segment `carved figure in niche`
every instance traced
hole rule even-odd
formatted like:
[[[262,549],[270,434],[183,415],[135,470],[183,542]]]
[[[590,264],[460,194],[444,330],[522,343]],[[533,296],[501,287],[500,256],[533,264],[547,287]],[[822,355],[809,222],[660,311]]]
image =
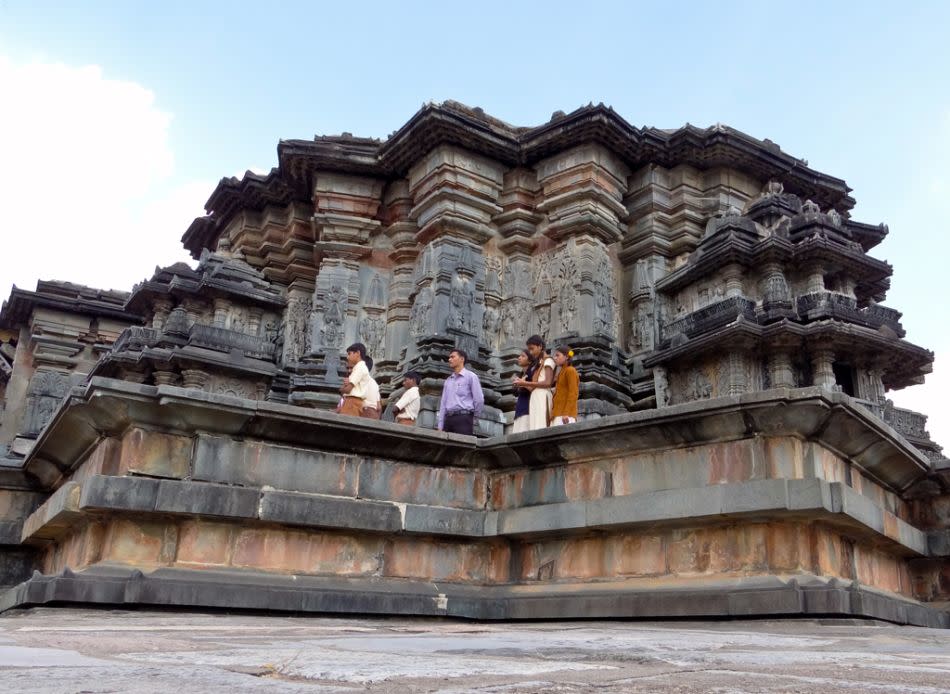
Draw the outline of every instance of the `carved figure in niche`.
[[[231,330],[242,333],[244,333],[246,328],[245,323],[243,317],[240,313],[235,313],[232,318],[231,325]]]
[[[573,285],[569,283],[564,283],[561,287],[559,294],[560,311],[559,322],[560,334],[565,334],[570,331],[572,324],[574,314],[576,310],[576,294]]]
[[[463,329],[470,325],[474,298],[474,292],[468,280],[457,273],[453,280],[450,297],[450,310],[447,322],[448,328]]]
[[[515,298],[507,301],[502,308],[502,325],[501,329],[502,339],[502,344],[508,344],[521,342],[530,334],[529,330],[533,327],[532,319],[532,309],[531,300],[524,298]]]
[[[535,314],[535,328],[532,332],[539,335],[548,335],[551,328],[551,307],[549,303],[536,307]]]
[[[289,300],[287,309],[284,334],[282,338],[288,348],[284,359],[292,361],[297,360],[307,353],[309,347],[308,342],[309,338],[308,321],[310,310],[310,298],[296,296]]]
[[[485,262],[485,270],[486,274],[485,287],[486,294],[501,295],[501,285],[499,276],[501,269],[501,260],[488,257]]]
[[[25,422],[25,434],[38,434],[49,422],[67,392],[68,386],[67,377],[59,372],[45,371],[38,371],[31,380]]]
[[[414,336],[418,336],[424,334],[429,325],[429,318],[432,306],[432,298],[430,289],[427,286],[418,293],[410,313],[410,333]]]
[[[368,354],[377,360],[381,358],[383,334],[383,322],[378,316],[366,315],[360,320],[359,329],[361,340],[366,346]]]
[[[712,388],[711,384],[704,374],[698,368],[692,370],[689,374],[687,381],[687,397],[691,400],[697,400],[709,398],[712,392]]]
[[[598,281],[595,284],[595,302],[594,333],[609,333],[611,324],[610,298],[605,286],[602,282]]]
[[[268,320],[264,326],[263,336],[266,342],[273,344],[277,344],[278,334],[278,329],[274,322]]]
[[[498,335],[501,325],[501,318],[497,309],[492,306],[486,306],[483,315],[482,325],[483,335],[486,341],[493,342],[495,337]]]
[[[384,306],[383,284],[379,274],[375,273],[370,283],[370,287],[368,297],[368,304],[374,306]]]
[[[614,334],[614,316],[612,291],[614,284],[613,268],[607,258],[602,257],[598,263],[595,275],[594,295],[595,305],[593,326],[594,332],[610,335]]]
[[[640,305],[635,309],[635,313],[630,323],[630,335],[628,343],[628,349],[632,352],[636,352],[648,349],[652,349],[653,343],[653,314],[647,306]]]
[[[812,200],[808,199],[802,206],[802,212],[807,215],[816,215],[820,213],[820,207]]]
[[[516,341],[515,316],[512,302],[507,302],[502,309],[502,320],[501,335],[503,343],[510,343]]]
[[[510,262],[505,264],[503,275],[503,281],[504,287],[509,294],[517,294],[517,289],[512,267]]]
[[[324,323],[321,332],[321,338],[324,345],[328,347],[341,347],[343,340],[343,327],[346,311],[347,295],[345,290],[340,285],[333,285],[328,289],[325,302]]]

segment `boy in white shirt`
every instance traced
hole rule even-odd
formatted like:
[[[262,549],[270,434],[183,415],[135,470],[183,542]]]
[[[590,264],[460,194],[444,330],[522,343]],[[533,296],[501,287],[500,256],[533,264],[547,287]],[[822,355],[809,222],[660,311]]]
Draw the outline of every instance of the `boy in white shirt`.
[[[370,379],[369,371],[363,360],[366,355],[366,347],[361,343],[355,343],[347,348],[347,362],[351,369],[349,376],[344,382],[341,388],[341,392],[343,396],[343,404],[340,410],[340,414],[352,416],[361,416],[368,383]]]
[[[380,409],[380,394],[379,385],[371,375],[366,385],[364,401],[361,416],[365,418],[374,419],[380,419],[381,414]],[[372,370],[373,362],[371,357],[367,356],[363,358],[368,370]]]
[[[403,425],[411,426],[415,424],[417,419],[420,407],[420,396],[418,386],[420,382],[420,378],[418,373],[414,371],[409,371],[404,375],[403,385],[406,390],[394,406],[394,411],[397,423]]]

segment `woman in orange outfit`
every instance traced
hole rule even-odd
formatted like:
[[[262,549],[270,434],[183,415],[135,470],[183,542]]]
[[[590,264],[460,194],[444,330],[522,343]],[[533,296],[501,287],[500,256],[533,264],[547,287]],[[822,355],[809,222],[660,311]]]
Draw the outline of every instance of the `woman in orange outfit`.
[[[579,392],[579,374],[572,364],[573,350],[566,346],[560,346],[555,349],[554,360],[557,366],[557,371],[551,413],[551,426],[557,426],[576,422],[578,413],[577,409]]]

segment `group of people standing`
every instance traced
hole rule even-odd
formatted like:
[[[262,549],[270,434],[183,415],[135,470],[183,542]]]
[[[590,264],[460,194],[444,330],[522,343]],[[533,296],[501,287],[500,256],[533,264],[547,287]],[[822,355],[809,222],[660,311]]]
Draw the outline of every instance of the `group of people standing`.
[[[366,352],[364,343],[355,343],[346,348],[348,373],[340,389],[341,397],[337,407],[337,412],[344,415],[361,417],[380,420],[382,414],[380,390],[378,384],[370,374],[374,362]],[[418,385],[421,379],[417,372],[409,371],[404,375],[403,384],[405,391],[394,407],[396,422],[403,425],[414,425],[419,412],[420,400]]]
[[[522,373],[512,379],[517,395],[513,433],[576,422],[579,387],[579,375],[572,364],[573,352],[568,346],[557,346],[552,356],[546,352],[544,340],[539,335],[531,335],[517,360]],[[445,381],[437,417],[438,430],[474,436],[474,425],[484,406],[484,397],[479,378],[466,367],[468,356],[464,350],[456,349],[450,352],[448,362],[452,371]],[[345,415],[379,419],[381,414],[379,386],[369,373],[373,363],[362,343],[356,343],[347,348],[348,375],[341,388],[341,399],[336,411]],[[419,374],[410,370],[403,378],[404,393],[393,406],[396,422],[403,425],[415,425],[420,409]]]
[[[522,375],[513,379],[517,392],[517,398],[512,433],[535,430],[549,426],[557,426],[576,422],[579,390],[579,375],[572,363],[574,353],[569,346],[558,346],[552,356],[546,352],[544,340],[539,335],[532,335],[527,341],[525,349],[519,354],[518,364],[522,369]]]

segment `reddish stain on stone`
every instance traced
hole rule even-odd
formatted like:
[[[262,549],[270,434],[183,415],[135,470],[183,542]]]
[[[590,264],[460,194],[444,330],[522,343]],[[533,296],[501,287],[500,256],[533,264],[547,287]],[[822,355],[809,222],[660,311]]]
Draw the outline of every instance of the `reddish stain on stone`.
[[[180,530],[176,561],[183,563],[206,565],[227,565],[230,546],[231,527],[227,524],[221,523],[213,523],[197,520],[182,523]]]
[[[766,550],[768,565],[772,570],[781,572],[812,571],[811,548],[811,530],[806,526],[799,524],[790,524],[777,523],[768,525],[766,532]]]
[[[662,535],[654,535],[624,534],[620,536],[610,538],[607,549],[607,575],[612,576],[636,576],[659,575],[667,573],[666,548]]]
[[[510,557],[508,548],[498,543],[479,543],[475,544],[407,538],[396,538],[386,546],[384,562],[384,575],[388,576],[465,583],[498,583],[507,580],[508,571],[507,567]]]
[[[590,464],[568,465],[564,472],[564,489],[567,500],[586,500],[603,498],[606,487],[606,475],[604,471]]]
[[[165,523],[124,519],[118,519],[111,522],[103,540],[103,559],[118,562],[156,564],[162,561],[166,538]]]

